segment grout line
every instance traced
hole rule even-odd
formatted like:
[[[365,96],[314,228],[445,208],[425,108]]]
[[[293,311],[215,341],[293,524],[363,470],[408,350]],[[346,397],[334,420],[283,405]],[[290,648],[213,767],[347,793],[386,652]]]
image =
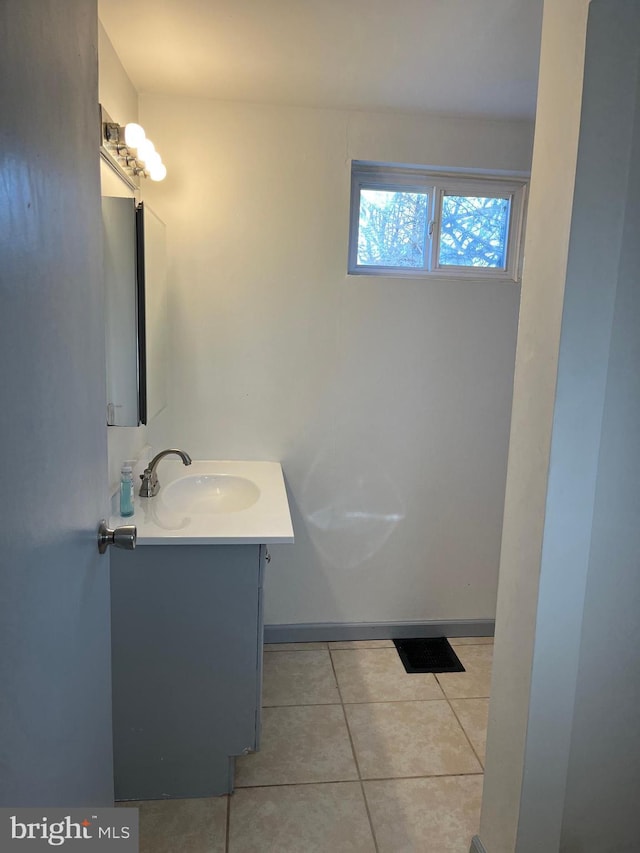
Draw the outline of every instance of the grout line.
[[[319,707],[331,707],[340,705],[340,702],[334,700],[324,702],[309,702],[305,703],[297,702],[293,704],[276,704],[262,705],[262,709],[286,708]],[[485,698],[483,697],[473,697],[476,698]]]
[[[329,655],[333,673],[341,703],[341,706],[346,727],[358,776],[358,778],[366,812],[369,822],[376,853],[378,853],[379,848],[368,802],[356,753],[355,746],[349,725],[345,707],[332,655],[332,651],[329,647]]]
[[[431,698],[413,699],[390,699],[376,700],[370,699],[359,701],[348,702],[344,701],[340,704],[347,706],[356,705],[383,704],[398,704],[410,702],[430,702],[445,701],[446,697],[443,692],[443,696]],[[323,702],[263,705],[263,709],[303,707],[323,707],[336,706],[340,703],[332,701]],[[451,697],[455,699],[485,699],[490,698],[487,696],[467,696],[463,697]]]
[[[370,700],[355,702],[329,702],[280,705],[263,705],[262,709],[280,709],[291,708],[320,707],[337,707],[341,704],[345,706],[358,705],[385,704],[395,704],[418,703],[449,701],[443,690],[443,696],[430,699],[402,699]],[[477,696],[454,697],[450,697],[454,700],[479,699],[489,699],[489,696]]]
[[[302,786],[325,785],[348,784],[359,784],[360,780],[356,778],[350,779],[322,780],[308,781],[285,782],[279,783],[260,783],[238,786],[236,787],[236,791],[260,788],[297,787]]]
[[[487,694],[460,695],[458,696],[448,696],[445,689],[444,685],[439,681],[437,682],[446,698],[454,700],[473,699],[489,699],[491,695]],[[451,673],[433,673],[437,680],[438,675],[447,675]],[[465,673],[460,673],[461,676]]]
[[[361,780],[361,775],[358,760],[356,754],[355,747],[349,726],[340,688],[333,660],[330,653],[331,666],[337,689],[338,695],[340,699],[340,706],[342,710],[346,728],[348,733],[351,749],[359,780]]]
[[[449,778],[473,776],[483,776],[485,773],[478,771],[473,772],[459,773],[443,773],[427,775],[422,774],[414,776],[400,776],[396,775],[387,777],[386,776],[374,777],[364,779],[365,782],[382,781],[410,780],[415,779]]]
[[[377,651],[385,649],[396,649],[392,641],[389,645],[379,646],[381,645],[371,646],[350,646],[342,644],[335,647],[329,646],[329,651]]]
[[[326,644],[322,648],[302,649],[281,649],[267,648],[263,646],[263,654],[282,653],[293,653],[304,652],[302,653],[317,652],[327,651],[329,650]]]
[[[484,771],[471,771],[463,773],[437,773],[429,775],[424,774],[412,776],[380,776],[361,779],[346,779],[314,781],[303,781],[284,783],[266,783],[236,786],[236,790],[247,790],[259,788],[293,787],[317,785],[356,784],[361,784],[365,782],[407,780],[418,779],[449,778],[475,776],[484,776]]]
[[[443,701],[447,698],[443,691],[443,696],[432,698],[410,699],[396,699],[374,700],[370,700],[355,702],[344,702],[345,705],[381,704],[388,704],[414,702],[430,702]],[[473,696],[471,697],[454,697],[452,698],[471,699],[479,699],[490,698],[486,696]]]
[[[434,673],[435,677],[455,718],[463,732],[473,753],[484,772],[484,763],[481,759],[470,738],[460,718],[451,704],[452,700],[477,699],[490,699],[490,696],[472,696],[450,697],[447,693],[444,686],[440,681],[438,677],[439,673]],[[490,646],[491,644],[486,643],[482,644],[472,644],[476,647],[483,646]],[[456,651],[462,653],[462,649],[464,645],[473,645],[471,644],[462,644]],[[464,672],[469,672],[466,668]],[[446,676],[446,673],[441,674]]]
[[[463,724],[451,703],[451,701],[447,696],[446,698],[447,702],[455,718],[463,732],[468,743],[471,748],[474,755],[478,761],[484,773],[484,764],[474,746]],[[489,698],[487,697],[470,697],[473,698]]]

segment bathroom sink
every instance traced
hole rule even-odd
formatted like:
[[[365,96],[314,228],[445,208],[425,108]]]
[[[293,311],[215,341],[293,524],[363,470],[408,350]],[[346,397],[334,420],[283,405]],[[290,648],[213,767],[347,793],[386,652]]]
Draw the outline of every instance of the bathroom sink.
[[[282,469],[279,463],[270,461],[210,460],[192,459],[192,464],[186,467],[181,459],[168,456],[161,461],[158,471],[159,489],[157,495],[149,497],[136,496],[134,500],[134,515],[127,518],[128,522],[137,526],[137,545],[237,545],[293,542],[293,530]],[[119,516],[112,516],[112,528],[123,523]],[[136,473],[142,473],[145,463],[140,462]]]
[[[162,501],[169,509],[190,514],[230,513],[243,511],[254,505],[260,497],[260,489],[253,481],[244,477],[225,474],[196,474],[184,476],[172,481],[162,489]]]

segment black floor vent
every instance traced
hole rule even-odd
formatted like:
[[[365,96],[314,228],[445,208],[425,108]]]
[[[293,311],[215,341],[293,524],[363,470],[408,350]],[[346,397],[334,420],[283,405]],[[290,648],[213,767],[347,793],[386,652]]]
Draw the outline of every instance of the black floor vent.
[[[464,668],[445,636],[438,638],[429,638],[394,640],[396,648],[407,673],[424,673],[465,672]]]

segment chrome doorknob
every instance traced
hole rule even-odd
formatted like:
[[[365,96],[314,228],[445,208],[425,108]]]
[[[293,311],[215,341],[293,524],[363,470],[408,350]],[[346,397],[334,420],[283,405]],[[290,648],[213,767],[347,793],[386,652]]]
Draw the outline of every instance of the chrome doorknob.
[[[105,519],[101,519],[98,531],[98,549],[100,554],[104,554],[109,545],[128,550],[132,550],[136,547],[137,533],[137,529],[135,525],[124,525],[111,530],[107,525]]]

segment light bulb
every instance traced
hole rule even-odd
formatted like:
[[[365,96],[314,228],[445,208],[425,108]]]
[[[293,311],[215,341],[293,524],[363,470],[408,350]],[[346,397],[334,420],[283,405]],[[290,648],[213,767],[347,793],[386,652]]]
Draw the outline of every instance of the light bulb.
[[[144,138],[137,147],[137,159],[140,160],[146,164],[149,158],[152,157],[155,152],[155,147],[149,138]]]
[[[161,157],[157,151],[153,151],[150,155],[145,156],[145,165],[147,170],[151,171],[162,164]]]
[[[145,139],[145,131],[139,124],[133,123],[129,123],[125,126],[124,135],[125,139],[124,140],[127,147],[134,148],[138,148]]]
[[[167,172],[166,168],[162,162],[159,163],[150,168],[149,173],[151,180],[156,181],[162,181],[166,176]]]

